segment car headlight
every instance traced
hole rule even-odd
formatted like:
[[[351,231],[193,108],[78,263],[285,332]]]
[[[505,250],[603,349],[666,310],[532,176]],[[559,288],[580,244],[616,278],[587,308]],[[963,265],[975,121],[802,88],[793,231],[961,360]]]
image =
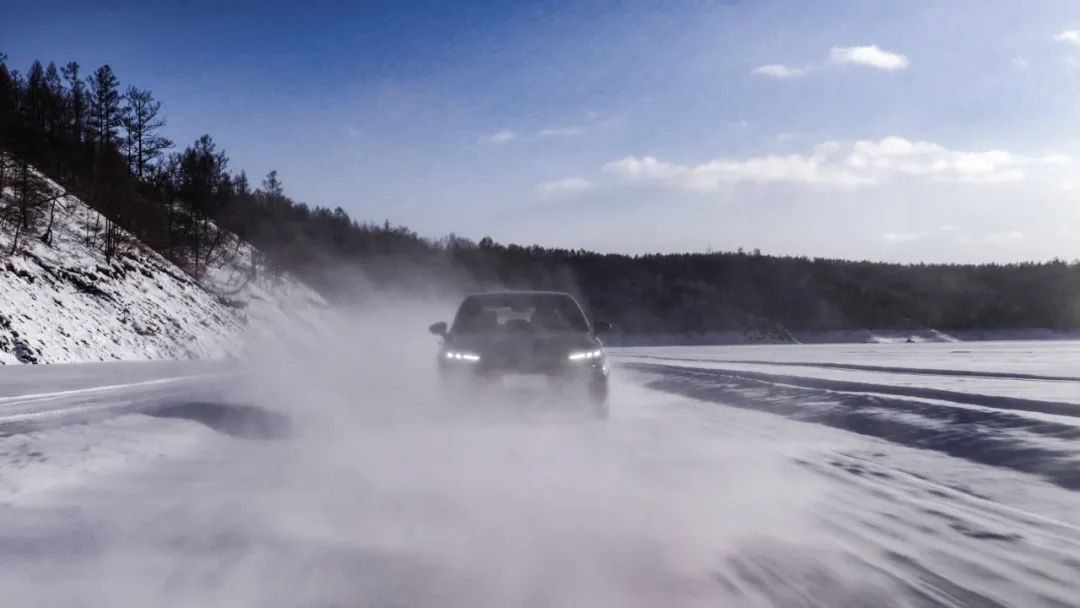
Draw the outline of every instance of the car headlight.
[[[602,357],[603,352],[600,348],[595,350],[571,352],[568,356],[569,361],[581,361],[597,359]]]
[[[480,355],[474,353],[459,351],[446,351],[444,357],[449,360],[472,362],[477,362],[481,360]]]

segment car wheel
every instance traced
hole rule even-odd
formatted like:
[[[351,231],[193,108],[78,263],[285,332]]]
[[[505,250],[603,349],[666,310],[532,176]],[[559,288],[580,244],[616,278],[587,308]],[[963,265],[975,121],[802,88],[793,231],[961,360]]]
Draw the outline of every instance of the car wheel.
[[[593,382],[589,388],[589,400],[592,410],[593,416],[598,419],[608,419],[610,412],[608,393],[608,387],[606,379]]]
[[[443,399],[455,407],[461,407],[474,399],[475,388],[472,385],[471,379],[463,377],[457,374],[447,373],[441,373],[439,381],[439,390]]]

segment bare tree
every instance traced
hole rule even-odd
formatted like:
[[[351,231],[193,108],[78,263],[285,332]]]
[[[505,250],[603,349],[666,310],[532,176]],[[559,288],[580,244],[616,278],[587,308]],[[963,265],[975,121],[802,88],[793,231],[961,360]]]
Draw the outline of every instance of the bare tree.
[[[68,208],[61,201],[68,193],[61,191],[49,197],[46,202],[49,204],[49,219],[45,231],[40,238],[45,244],[51,246],[53,237],[53,229],[55,221],[56,211],[58,205],[66,210]]]
[[[0,207],[0,221],[11,225],[13,229],[13,237],[10,254],[17,252],[23,234],[33,229],[37,224],[40,218],[40,209],[47,199],[50,192],[48,182],[33,170],[25,159],[16,160],[16,170],[17,176],[13,183],[14,195],[9,204]]]
[[[0,149],[0,197],[2,197],[4,191],[7,186],[7,177],[8,173],[9,157],[6,151]]]

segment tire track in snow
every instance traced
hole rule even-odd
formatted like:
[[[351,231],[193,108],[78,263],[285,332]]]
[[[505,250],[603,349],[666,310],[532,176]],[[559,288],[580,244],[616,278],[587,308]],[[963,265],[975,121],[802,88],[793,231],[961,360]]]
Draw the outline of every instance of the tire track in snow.
[[[777,367],[806,367],[826,369],[881,372],[897,374],[945,376],[1063,382],[1073,382],[1080,383],[1080,376],[1068,376],[1046,375],[1006,372],[994,372],[971,370],[961,370],[938,368],[925,368],[869,365],[825,362],[777,361],[754,359],[693,358],[655,355],[626,354],[625,356],[641,359],[711,363],[758,365],[765,365]]]
[[[831,440],[810,428],[798,430],[777,418],[777,426],[732,424],[741,419],[724,408],[712,409],[698,401],[701,423],[739,441],[775,442],[782,450],[796,430],[812,447],[809,452],[795,447],[790,455],[802,468],[831,481],[807,531],[821,540],[815,562],[802,564],[790,551],[761,542],[750,544],[728,557],[716,576],[743,597],[760,598],[761,604],[781,606],[900,606],[937,607],[982,606],[1002,608],[1012,606],[1079,607],[1075,582],[1080,576],[1080,520],[1058,516],[1075,504],[1075,494],[1012,472],[988,470],[972,477],[977,468],[966,462],[869,439]],[[672,372],[642,365],[637,381],[662,388],[665,379],[677,388],[669,392],[700,398],[701,393],[685,390],[688,385],[720,386],[741,393],[746,399],[705,399],[745,409],[776,413],[768,399],[782,399],[773,390],[788,391],[785,416],[818,423],[808,411],[829,407],[843,409],[845,404],[828,400],[865,397],[760,383],[750,385],[704,370],[673,378]],[[886,398],[915,412],[917,407],[936,408],[945,424],[952,411],[1003,416],[1015,424],[1041,423],[1010,412],[982,412],[975,409]],[[889,407],[877,403],[872,414],[887,418],[881,428],[888,428]],[[1008,423],[1002,423],[1003,440],[1010,440]],[[990,436],[999,431],[992,427],[979,432]],[[957,436],[971,430],[958,423]],[[1007,500],[1018,495],[1028,497],[1014,502]],[[681,413],[667,408],[668,416]]]
[[[648,383],[651,388],[740,408],[763,411],[883,439],[906,446],[932,450],[975,462],[1037,475],[1063,488],[1080,491],[1080,425],[1019,415],[1023,411],[1045,412],[1047,403],[1069,409],[1072,417],[1080,416],[1080,407],[1070,404],[970,395],[948,391],[914,389],[728,370],[684,368],[664,365],[631,363],[627,367],[648,372],[660,372],[659,377]],[[1007,406],[1008,411],[987,407],[987,403]],[[948,407],[950,402],[984,407]],[[934,397],[947,403],[931,403],[920,398]]]
[[[761,381],[770,384],[828,391],[909,397],[940,400],[959,404],[979,406],[996,409],[1011,410],[1080,418],[1080,404],[1064,402],[972,393],[916,386],[902,386],[769,373],[755,371],[722,369],[695,369],[673,365],[638,363],[626,363],[629,368],[654,369],[668,373],[731,377]]]
[[[839,453],[817,460],[799,460],[804,466],[838,482],[829,509],[820,514],[822,525],[865,566],[888,576],[915,597],[926,598],[931,605],[1031,606],[1035,597],[1041,606],[1076,606],[1075,581],[1080,574],[1080,527],[959,490],[940,481],[898,468],[898,463],[886,454]]]
[[[165,406],[188,402],[216,392],[224,380],[235,377],[235,373],[205,373],[154,379],[129,383],[111,384],[68,390],[0,397],[0,436],[22,433],[48,426],[77,423],[108,416],[147,411]]]

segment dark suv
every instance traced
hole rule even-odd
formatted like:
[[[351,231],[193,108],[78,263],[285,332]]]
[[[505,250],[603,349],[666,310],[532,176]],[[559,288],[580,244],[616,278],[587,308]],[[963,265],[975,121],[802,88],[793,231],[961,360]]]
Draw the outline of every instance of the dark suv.
[[[575,299],[567,293],[540,291],[505,291],[469,295],[462,302],[450,327],[445,323],[435,323],[430,328],[431,333],[444,337],[438,358],[440,374],[445,384],[475,386],[498,384],[538,384],[565,392],[581,390],[591,403],[594,413],[602,417],[607,416],[608,364],[599,335],[611,328],[605,323],[591,324]]]

